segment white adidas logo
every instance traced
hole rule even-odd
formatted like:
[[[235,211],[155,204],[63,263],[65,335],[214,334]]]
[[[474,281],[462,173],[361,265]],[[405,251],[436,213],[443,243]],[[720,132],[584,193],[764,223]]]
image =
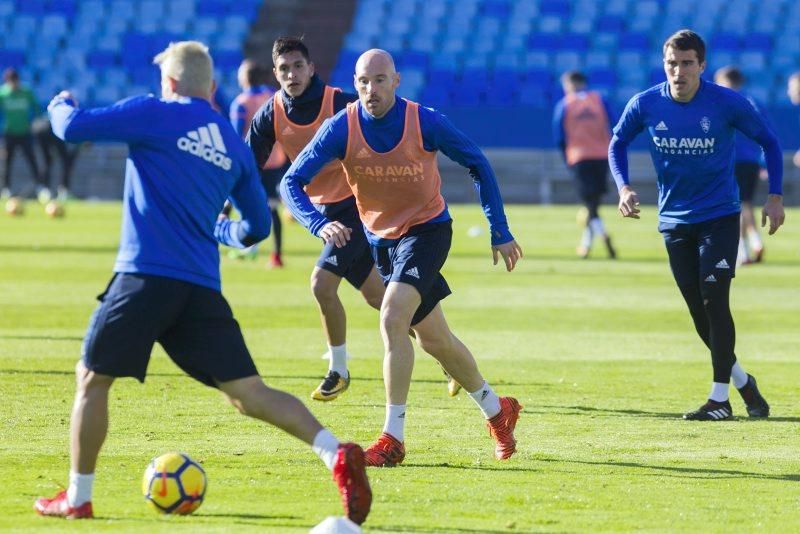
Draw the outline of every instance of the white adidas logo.
[[[716,277],[712,274],[707,277],[706,277],[704,281],[707,282],[715,282],[717,281]]]
[[[334,255],[335,256],[330,256],[326,258],[325,258],[324,262],[327,263],[328,263],[334,266],[338,266],[338,261],[336,256]]]
[[[728,269],[730,268],[728,263],[727,263],[726,259],[723,259],[717,263],[715,267],[719,269]]]
[[[291,135],[295,133],[293,129],[290,126],[286,126],[281,132],[282,135]]]
[[[363,159],[371,157],[369,153],[365,148],[361,148],[356,155],[356,159]]]
[[[663,120],[656,125],[655,130],[661,131],[665,131],[669,129],[668,128],[664,122]]]
[[[413,277],[417,279],[421,279],[420,278],[419,272],[417,267],[413,267],[404,272],[407,275]]]
[[[178,138],[177,145],[179,149],[188,152],[205,160],[227,171],[231,169],[232,165],[232,159],[226,156],[226,147],[223,141],[219,126],[215,123],[208,123],[208,125],[200,127],[196,130],[188,131],[186,136]]]

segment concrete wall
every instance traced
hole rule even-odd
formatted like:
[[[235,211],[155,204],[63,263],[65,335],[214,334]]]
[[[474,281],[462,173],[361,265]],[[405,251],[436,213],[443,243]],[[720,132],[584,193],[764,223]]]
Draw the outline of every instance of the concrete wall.
[[[487,149],[486,153],[498,177],[504,199],[507,203],[576,203],[577,199],[571,179],[559,153],[553,150],[507,149]],[[78,158],[73,176],[72,192],[77,196],[106,199],[121,198],[127,148],[122,145],[97,144],[84,146]],[[445,198],[452,203],[477,202],[471,178],[466,170],[441,155],[439,159]],[[655,203],[657,196],[653,167],[648,152],[632,152],[630,156],[631,181],[645,203]],[[785,204],[790,205],[800,205],[800,189],[797,185],[800,171],[791,164],[791,153],[786,152],[784,158],[785,178],[784,182]],[[29,184],[29,171],[20,154],[16,159],[12,171],[12,190],[18,192]],[[760,182],[758,193],[758,203],[766,196],[766,182]],[[616,202],[613,184],[609,183],[610,194],[606,198],[607,202]],[[52,183],[57,183],[60,167],[53,171]]]

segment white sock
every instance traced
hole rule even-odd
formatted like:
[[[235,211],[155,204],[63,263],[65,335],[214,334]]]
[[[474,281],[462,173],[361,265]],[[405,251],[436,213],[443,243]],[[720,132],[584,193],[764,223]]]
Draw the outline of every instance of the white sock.
[[[501,409],[499,398],[485,380],[483,384],[477,391],[469,393],[470,397],[478,404],[486,419],[490,419],[499,413]]]
[[[711,391],[709,395],[709,399],[719,403],[724,402],[729,400],[729,383],[721,383],[713,382]]]
[[[330,357],[329,364],[329,370],[338,372],[343,377],[347,377],[347,358],[346,343],[338,346],[329,346]]]
[[[752,251],[757,252],[763,249],[763,245],[762,240],[760,234],[757,230],[753,230],[747,233],[749,245]]]
[[[595,236],[602,237],[606,235],[606,231],[604,225],[602,221],[599,217],[595,217],[589,221],[589,226],[591,227],[592,231]]]
[[[586,226],[582,234],[580,246],[587,250],[591,248],[593,236],[591,228],[588,226]]]
[[[318,455],[325,465],[332,471],[335,464],[338,448],[340,443],[334,435],[329,430],[322,428],[317,434],[312,445],[313,452]]]
[[[404,429],[406,410],[406,405],[396,405],[386,404],[386,414],[385,423],[383,428],[383,432],[390,434],[399,441],[404,442]]]
[[[744,369],[739,365],[738,361],[734,363],[731,372],[731,378],[736,388],[739,389],[743,387],[747,384],[748,380],[748,376]]]
[[[93,482],[95,477],[94,473],[88,474],[82,474],[71,471],[69,477],[70,481],[67,493],[67,500],[70,507],[77,507],[87,502],[91,501],[92,497]]]
[[[737,259],[737,265],[741,265],[744,261],[749,259],[747,250],[745,240],[740,238],[738,246]]]

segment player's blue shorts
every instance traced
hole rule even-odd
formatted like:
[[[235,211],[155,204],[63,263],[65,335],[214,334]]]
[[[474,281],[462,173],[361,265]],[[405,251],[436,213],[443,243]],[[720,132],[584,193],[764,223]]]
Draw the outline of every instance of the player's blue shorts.
[[[374,266],[374,262],[368,241],[363,228],[356,206],[354,197],[350,197],[334,204],[325,205],[322,211],[327,218],[333,221],[337,221],[352,229],[350,239],[344,247],[338,248],[332,243],[325,244],[316,264],[320,268],[346,279],[352,286],[358,289],[362,286]]]
[[[712,282],[723,277],[734,278],[739,238],[739,212],[694,224],[659,223],[659,230],[663,235],[673,276],[678,286],[683,287],[704,282]]]
[[[160,276],[116,273],[106,291],[98,297],[100,303],[92,315],[82,349],[82,359],[87,368],[98,373],[115,377],[134,377],[143,383],[154,343],[158,341],[173,361],[190,376],[207,385],[216,387],[217,382],[225,382],[258,374],[237,323],[228,304],[220,292],[199,285]]]
[[[418,324],[434,309],[438,302],[450,295],[451,291],[440,271],[446,260],[452,242],[452,220],[442,222],[421,224],[413,227],[391,247],[371,246],[376,265],[385,285],[392,281],[406,283],[416,288],[422,300],[411,321],[412,325]]]

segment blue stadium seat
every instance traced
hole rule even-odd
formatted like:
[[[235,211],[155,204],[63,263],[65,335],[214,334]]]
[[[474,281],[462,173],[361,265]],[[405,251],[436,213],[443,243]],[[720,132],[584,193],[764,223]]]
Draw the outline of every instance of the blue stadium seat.
[[[710,51],[730,51],[735,52],[739,50],[741,41],[739,36],[734,34],[721,32],[713,35],[709,43],[709,47]]]
[[[650,40],[648,34],[636,33],[624,33],[619,40],[619,50],[625,50],[647,52],[650,48]]]
[[[38,17],[44,16],[47,12],[44,0],[25,0],[17,3],[17,11],[19,14],[30,15]]]
[[[579,34],[563,34],[560,46],[561,50],[585,53],[589,48],[589,40],[588,36]]]
[[[106,69],[118,64],[118,55],[114,52],[106,50],[96,50],[88,53],[86,56],[86,63],[88,67],[95,69]]]
[[[570,3],[566,0],[542,0],[539,4],[539,12],[541,16],[551,15],[563,18],[568,18],[570,14]]]
[[[436,108],[437,107],[446,106],[450,104],[451,98],[449,89],[428,83],[422,90],[419,99],[423,105]]]
[[[598,18],[596,24],[598,29],[604,32],[617,33],[622,33],[625,29],[625,17],[611,14],[607,14]]]
[[[78,10],[77,0],[50,0],[47,7],[47,12],[51,14],[60,14],[70,20],[75,16]]]
[[[25,53],[19,50],[3,49],[5,50],[0,50],[0,67],[5,68],[9,67],[20,68],[25,64]]]
[[[771,35],[764,33],[750,33],[744,41],[744,47],[748,50],[758,51],[768,53],[772,51],[773,45],[773,39]]]
[[[562,44],[562,38],[560,35],[543,33],[535,33],[530,35],[527,45],[528,50],[535,50],[540,51],[553,52],[560,49]]]
[[[617,82],[617,77],[616,72],[610,69],[590,69],[586,74],[592,86],[614,86]]]
[[[222,0],[198,0],[196,7],[196,14],[215,17],[224,17],[228,12],[229,3]]]

